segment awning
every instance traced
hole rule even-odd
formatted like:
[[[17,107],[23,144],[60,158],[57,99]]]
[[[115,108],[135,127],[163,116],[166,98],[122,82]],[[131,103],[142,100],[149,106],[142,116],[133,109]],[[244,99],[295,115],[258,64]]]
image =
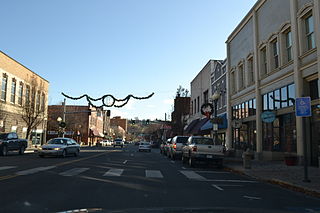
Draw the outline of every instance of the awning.
[[[220,117],[222,120],[223,121],[222,124],[218,124],[218,129],[227,129],[228,126],[227,121],[227,114],[225,113],[217,117]],[[213,127],[213,126],[210,120],[208,120],[201,128],[202,131],[212,129]]]
[[[190,132],[197,123],[199,120],[200,119],[196,119],[194,120],[185,128],[184,132],[188,134],[190,133]]]
[[[194,126],[190,132],[192,134],[200,134],[201,128],[209,119],[210,118],[204,118],[200,120],[199,120],[195,126]]]

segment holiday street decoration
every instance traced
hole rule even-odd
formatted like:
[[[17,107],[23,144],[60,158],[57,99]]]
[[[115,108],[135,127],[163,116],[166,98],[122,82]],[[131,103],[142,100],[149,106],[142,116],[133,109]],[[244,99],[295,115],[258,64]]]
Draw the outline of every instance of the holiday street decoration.
[[[201,114],[206,116],[208,118],[213,114],[214,108],[213,110],[213,105],[210,103],[206,103],[202,105],[201,108]]]
[[[151,93],[149,96],[143,97],[137,97],[130,94],[126,98],[122,99],[118,99],[113,96],[114,95],[108,94],[103,96],[99,98],[93,98],[86,94],[83,95],[78,97],[73,97],[69,96],[62,92],[62,95],[66,97],[67,98],[74,100],[78,100],[84,98],[86,98],[87,102],[88,102],[89,106],[97,108],[108,107],[115,107],[120,108],[124,106],[129,102],[130,98],[136,99],[139,100],[147,99],[151,98],[154,94],[155,93]],[[97,106],[92,103],[94,101],[102,101],[102,105],[98,106]],[[120,104],[119,104],[116,102],[125,102]],[[111,103],[106,103],[109,102]]]

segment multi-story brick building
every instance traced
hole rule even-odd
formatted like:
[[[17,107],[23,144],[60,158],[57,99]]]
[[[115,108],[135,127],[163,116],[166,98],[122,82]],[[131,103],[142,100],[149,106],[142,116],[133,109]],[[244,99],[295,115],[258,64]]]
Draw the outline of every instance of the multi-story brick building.
[[[0,51],[0,83],[1,87],[0,108],[0,132],[7,132],[16,131],[21,138],[26,138],[29,134],[28,138],[32,140],[33,144],[41,144],[45,139],[47,112],[48,92],[49,82],[23,65],[4,53]],[[36,125],[32,125],[28,120],[28,118],[34,121]]]
[[[87,106],[66,105],[65,110],[65,119],[66,127],[64,130],[64,136],[67,137],[73,138],[77,141],[87,145],[94,145],[96,142],[104,137],[104,121],[108,120],[103,118],[106,114],[105,111],[96,110],[95,108]],[[48,108],[48,138],[52,138],[57,137],[62,134],[62,130],[59,126],[59,122],[56,120],[60,117],[63,120],[63,112],[64,108],[63,105],[49,105]]]
[[[248,147],[254,150],[257,157],[265,159],[282,159],[286,153],[295,153],[301,160],[304,155],[303,142],[307,140],[308,153],[312,165],[317,165],[320,154],[320,127],[319,110],[320,106],[319,91],[320,63],[320,0],[259,0],[231,34],[227,41],[228,76],[228,117],[229,125],[234,127],[228,129],[229,140],[227,142],[228,147],[238,150],[242,150]],[[295,97],[310,96],[312,100],[312,117],[308,118],[304,125],[302,118],[295,115]],[[261,115],[265,115],[267,111],[275,116],[268,116],[275,119],[263,119]],[[303,126],[307,127],[303,138]]]
[[[189,114],[190,110],[190,97],[176,97],[174,100],[174,111],[173,111],[171,116],[172,120],[171,122],[172,132],[174,136],[177,135],[183,135],[184,133],[184,126],[186,125],[186,121],[184,120],[185,116]]]
[[[117,116],[110,119],[110,125],[113,126],[120,126],[126,133],[128,130],[128,120],[120,117],[121,116]]]

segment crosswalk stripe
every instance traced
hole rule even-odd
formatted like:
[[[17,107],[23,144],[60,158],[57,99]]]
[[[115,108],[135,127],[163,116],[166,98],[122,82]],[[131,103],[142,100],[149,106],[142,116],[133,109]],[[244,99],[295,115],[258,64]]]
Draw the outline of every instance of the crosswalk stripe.
[[[151,178],[163,178],[163,177],[162,173],[158,170],[147,170],[145,171],[146,177]]]
[[[63,176],[74,176],[86,171],[90,169],[88,168],[73,168],[75,169],[71,169],[61,173],[58,173]]]
[[[122,172],[123,174],[124,169],[118,169],[114,168],[112,169],[111,169],[104,174],[103,176],[121,176]]]
[[[39,167],[31,169],[20,171],[15,174],[19,175],[27,175],[37,173],[37,172],[49,170],[54,168],[57,166],[49,166],[45,167]]]
[[[180,170],[180,174],[181,173],[187,177],[187,178],[195,180],[206,180],[206,178],[200,175],[193,171],[190,171]]]
[[[0,166],[0,171],[2,170],[13,169],[11,168],[16,168],[16,166],[2,166],[1,168]]]

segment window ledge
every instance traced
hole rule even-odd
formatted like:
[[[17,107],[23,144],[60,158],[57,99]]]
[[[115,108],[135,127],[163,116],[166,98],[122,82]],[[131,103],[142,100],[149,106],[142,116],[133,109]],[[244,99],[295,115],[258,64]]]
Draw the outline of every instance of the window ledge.
[[[280,70],[285,68],[293,64],[293,59],[289,61],[284,64],[280,67]]]
[[[317,51],[317,50],[316,46],[315,48],[308,50],[304,51],[302,55],[299,56],[299,59],[301,59],[312,54]]]

